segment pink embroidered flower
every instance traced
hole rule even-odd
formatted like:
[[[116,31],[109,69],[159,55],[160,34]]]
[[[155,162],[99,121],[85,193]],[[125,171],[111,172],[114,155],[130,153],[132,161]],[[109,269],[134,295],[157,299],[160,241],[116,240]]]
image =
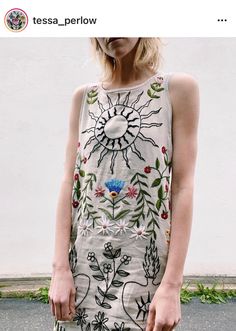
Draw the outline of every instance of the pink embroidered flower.
[[[105,192],[105,189],[102,188],[102,186],[98,186],[96,190],[95,188],[95,195],[96,197],[100,197],[104,196]]]
[[[164,145],[162,148],[162,153],[165,154],[167,150]]]
[[[75,174],[74,176],[74,180],[78,180],[79,178],[79,174]]]
[[[144,169],[145,174],[146,173],[150,173],[151,171],[151,167],[150,166],[146,166]]]
[[[130,198],[135,198],[138,193],[137,192],[137,188],[133,187],[135,186],[130,187],[129,185],[128,189],[128,193],[127,191],[126,196],[128,196]]]
[[[156,78],[156,84],[157,82],[160,86],[163,82],[163,77],[160,76]]]
[[[73,200],[72,204],[74,208],[77,208],[79,204],[78,201],[74,200]]]
[[[167,219],[168,217],[168,212],[163,211],[161,215],[161,216],[163,219]]]

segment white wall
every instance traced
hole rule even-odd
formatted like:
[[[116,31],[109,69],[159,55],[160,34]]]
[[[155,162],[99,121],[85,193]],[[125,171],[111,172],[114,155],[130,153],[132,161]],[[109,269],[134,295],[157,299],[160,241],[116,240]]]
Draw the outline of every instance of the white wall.
[[[99,67],[93,62],[87,38],[44,38],[12,38],[0,40],[0,144],[1,152],[0,191],[1,206],[0,211],[0,276],[26,276],[50,274],[54,242],[55,211],[63,169],[65,147],[67,135],[71,95],[77,86],[84,83],[98,80]],[[207,275],[211,274],[236,275],[235,248],[236,219],[235,215],[236,179],[235,173],[236,165],[236,132],[235,128],[236,114],[235,90],[236,82],[236,38],[164,38],[166,45],[163,52],[164,60],[162,70],[187,72],[195,76],[199,82],[201,97],[201,109],[199,127],[199,148],[196,168],[193,223],[190,245],[185,267],[185,275]]]

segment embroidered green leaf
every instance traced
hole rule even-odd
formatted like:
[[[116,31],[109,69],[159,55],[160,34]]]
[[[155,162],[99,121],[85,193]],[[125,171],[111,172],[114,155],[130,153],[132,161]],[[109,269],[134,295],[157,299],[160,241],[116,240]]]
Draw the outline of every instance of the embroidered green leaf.
[[[160,210],[161,204],[162,202],[159,198],[156,203],[156,207],[159,211]]]
[[[158,158],[156,160],[156,169],[158,170],[160,166],[160,162]]]
[[[96,265],[89,265],[90,268],[94,271],[98,271],[99,269],[100,268]]]
[[[141,205],[134,209],[134,211],[137,211],[143,208],[144,204]]]
[[[102,275],[93,275],[94,278],[99,281],[102,281],[106,278]]]
[[[117,270],[117,272],[120,276],[125,277],[126,277],[130,274],[124,270]]]
[[[106,258],[111,259],[113,259],[114,258],[112,253],[110,252],[103,252],[103,254]]]
[[[146,187],[148,187],[147,183],[140,181],[138,182]]]
[[[79,171],[80,176],[83,177],[85,176],[85,171],[81,169]]]
[[[103,290],[98,286],[97,287],[98,291],[104,298],[104,294],[105,294]]]
[[[98,305],[101,306],[101,301],[97,295],[95,295],[95,300]]]
[[[151,197],[151,196],[147,191],[143,190],[141,190],[142,193]]]
[[[164,197],[164,193],[162,185],[161,185],[159,189],[158,190],[158,195],[159,199],[163,199]]]
[[[127,215],[129,212],[130,214],[130,210],[122,210],[122,211],[118,213],[114,219],[114,220],[118,220],[123,217]]]
[[[112,301],[117,299],[117,296],[113,294],[109,293],[106,293],[105,296],[106,298]]]
[[[109,309],[111,308],[111,305],[106,302],[104,302],[100,305],[104,308]]]
[[[111,285],[115,287],[119,287],[123,285],[123,282],[117,280],[113,280],[111,284]]]
[[[153,98],[152,97],[152,93],[151,89],[148,89],[147,93],[149,97]]]
[[[112,219],[113,218],[110,212],[103,208],[99,207],[98,209],[102,210],[108,218]]]
[[[120,248],[116,250],[114,256],[114,258],[116,258],[120,257],[121,253],[121,248]]]
[[[129,205],[131,204],[126,200],[122,200],[123,203]]]
[[[156,178],[153,182],[151,186],[151,187],[155,187],[159,186],[161,182],[161,178]]]
[[[141,173],[138,173],[138,175],[144,178],[148,178],[149,177]]]

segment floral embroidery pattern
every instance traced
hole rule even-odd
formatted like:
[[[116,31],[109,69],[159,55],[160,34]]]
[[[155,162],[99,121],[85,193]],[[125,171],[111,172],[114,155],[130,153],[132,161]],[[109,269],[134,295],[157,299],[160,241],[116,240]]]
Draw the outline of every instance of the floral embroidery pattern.
[[[95,295],[95,300],[98,305],[109,310],[112,306],[106,301],[108,300],[112,301],[118,299],[117,296],[111,293],[112,287],[115,288],[122,286],[124,282],[115,278],[118,276],[122,277],[126,277],[130,274],[121,268],[122,264],[127,265],[131,260],[131,256],[125,255],[121,257],[121,248],[117,249],[113,249],[112,243],[108,242],[104,245],[105,250],[103,254],[106,259],[111,260],[111,263],[104,263],[102,267],[100,263],[99,263],[94,252],[89,252],[87,258],[90,261],[96,263],[88,265],[92,271],[99,272],[92,276],[98,281],[105,283],[105,288],[103,289],[99,286],[96,287],[101,297],[100,299],[98,295]],[[116,260],[120,258],[120,265],[116,266]]]

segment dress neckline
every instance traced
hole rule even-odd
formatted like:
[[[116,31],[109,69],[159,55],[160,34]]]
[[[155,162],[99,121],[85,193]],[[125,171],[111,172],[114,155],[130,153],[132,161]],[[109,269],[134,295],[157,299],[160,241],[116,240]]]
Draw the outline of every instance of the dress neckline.
[[[159,71],[156,72],[156,73],[147,79],[143,82],[139,84],[137,84],[133,86],[128,87],[124,87],[109,89],[105,89],[102,84],[103,84],[102,82],[98,82],[98,87],[104,92],[111,93],[109,92],[124,91],[133,90],[141,88],[147,84],[150,81],[155,78],[159,76],[162,76],[162,73]]]

